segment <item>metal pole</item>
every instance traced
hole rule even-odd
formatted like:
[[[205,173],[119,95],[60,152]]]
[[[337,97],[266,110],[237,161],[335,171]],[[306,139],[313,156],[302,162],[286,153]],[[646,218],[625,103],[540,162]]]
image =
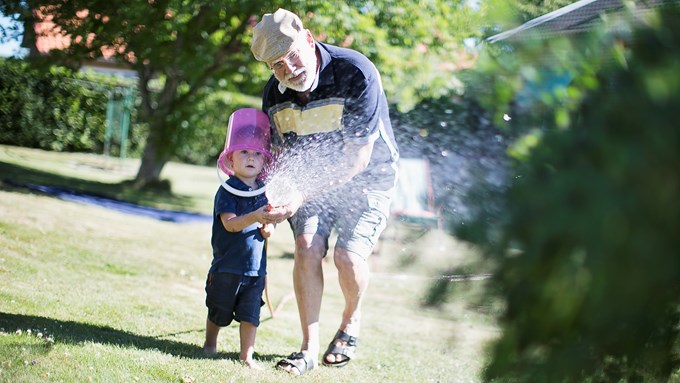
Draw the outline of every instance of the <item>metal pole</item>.
[[[106,125],[104,147],[104,155],[107,156],[110,154],[110,149],[112,132],[113,128],[112,126],[113,122],[114,106],[114,100],[113,102],[114,92],[108,89],[107,94],[108,99],[106,117]]]

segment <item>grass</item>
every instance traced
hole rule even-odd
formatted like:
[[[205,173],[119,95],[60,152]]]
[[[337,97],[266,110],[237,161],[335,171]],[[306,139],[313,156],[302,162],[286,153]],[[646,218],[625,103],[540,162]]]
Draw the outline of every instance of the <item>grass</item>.
[[[238,326],[231,325],[220,332],[218,358],[205,358],[201,352],[206,311],[204,304],[204,278],[211,259],[209,223],[171,223],[71,202],[32,192],[15,184],[2,183],[0,187],[0,382],[329,382],[478,382],[485,360],[485,345],[499,333],[494,321],[496,306],[479,298],[484,281],[449,282],[455,292],[444,305],[434,308],[422,305],[436,276],[444,270],[462,269],[483,272],[486,266],[477,262],[474,250],[437,230],[426,231],[392,222],[378,254],[371,259],[374,274],[365,302],[360,345],[357,358],[344,369],[320,368],[300,378],[288,376],[272,368],[279,358],[299,349],[300,332],[292,290],[292,239],[286,225],[280,225],[269,244],[269,293],[278,314],[272,319],[265,305],[256,343],[256,358],[267,367],[264,371],[251,371],[238,364]],[[120,161],[93,155],[55,153],[0,145],[0,176],[18,183],[37,183],[89,191],[161,208],[209,213],[217,182],[213,168],[170,163],[162,175],[172,181],[172,193],[153,195],[130,191],[123,181],[133,176],[138,164],[135,160]],[[322,349],[336,331],[342,309],[342,299],[332,261],[324,264],[326,287],[321,315]]]

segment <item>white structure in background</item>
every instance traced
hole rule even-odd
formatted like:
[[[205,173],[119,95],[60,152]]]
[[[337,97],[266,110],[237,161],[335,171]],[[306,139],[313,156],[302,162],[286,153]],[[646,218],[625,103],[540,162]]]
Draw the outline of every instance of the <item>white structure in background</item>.
[[[406,158],[400,158],[399,163],[399,177],[395,194],[392,204],[391,212],[393,217],[403,222],[407,222],[425,226],[437,227],[441,228],[441,218],[436,209],[434,203],[434,195],[430,171],[429,163],[426,159]]]

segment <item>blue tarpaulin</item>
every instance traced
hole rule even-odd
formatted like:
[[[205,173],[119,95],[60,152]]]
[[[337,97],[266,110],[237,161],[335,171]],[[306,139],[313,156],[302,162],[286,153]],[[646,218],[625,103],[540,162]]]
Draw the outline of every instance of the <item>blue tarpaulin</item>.
[[[163,221],[167,221],[180,223],[206,221],[211,221],[212,217],[209,215],[188,212],[158,209],[98,195],[76,191],[67,188],[33,184],[23,184],[5,180],[6,184],[25,188],[57,197],[64,200],[86,204],[94,205],[128,214],[139,215],[148,217]]]

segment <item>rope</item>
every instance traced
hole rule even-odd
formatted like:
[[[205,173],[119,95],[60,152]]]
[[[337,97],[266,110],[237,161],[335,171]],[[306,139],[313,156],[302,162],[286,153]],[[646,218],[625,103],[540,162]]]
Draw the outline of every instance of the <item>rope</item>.
[[[371,277],[378,277],[401,279],[415,279],[438,280],[444,280],[452,282],[473,281],[485,280],[491,278],[493,274],[471,274],[467,275],[463,274],[459,275],[426,276],[421,276],[402,274],[371,273]]]

